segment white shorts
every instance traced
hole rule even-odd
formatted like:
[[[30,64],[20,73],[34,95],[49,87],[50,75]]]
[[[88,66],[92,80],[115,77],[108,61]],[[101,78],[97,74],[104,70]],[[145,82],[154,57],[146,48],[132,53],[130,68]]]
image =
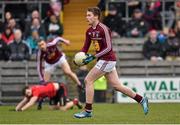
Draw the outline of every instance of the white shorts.
[[[46,72],[53,73],[55,69],[57,66],[61,66],[64,62],[68,62],[67,61],[64,53],[61,58],[54,64],[50,64],[46,62],[45,63],[45,67],[44,71]]]
[[[116,69],[115,65],[116,67],[116,61],[110,61],[100,60],[96,63],[95,67],[102,71],[106,72],[110,72]]]

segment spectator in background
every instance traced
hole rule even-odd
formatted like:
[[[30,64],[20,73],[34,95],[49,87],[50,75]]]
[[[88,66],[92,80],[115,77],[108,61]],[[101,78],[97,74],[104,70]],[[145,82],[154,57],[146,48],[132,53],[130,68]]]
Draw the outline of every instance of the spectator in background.
[[[20,29],[16,29],[14,33],[15,39],[10,45],[9,43],[10,55],[10,60],[13,61],[20,61],[29,60],[30,57],[29,50],[28,46],[23,42],[22,37],[22,33]]]
[[[5,13],[5,20],[3,24],[4,26],[4,30],[5,28],[6,27],[7,27],[9,23],[9,21],[12,17],[13,19],[12,13],[8,11]]]
[[[2,40],[2,35],[0,32],[0,60],[2,60],[7,61],[9,57],[8,47],[6,43]]]
[[[175,8],[176,12],[175,10],[176,19],[178,19],[179,21],[180,17],[180,1],[175,1]]]
[[[127,21],[126,32],[126,36],[129,37],[143,37],[147,34],[148,30],[148,26],[147,22],[143,19],[143,14],[141,10],[139,9],[135,9],[133,13],[132,19],[128,22]]]
[[[59,20],[58,19],[55,15],[51,15],[50,17],[50,21],[47,28],[48,34],[49,35],[56,36],[54,37],[61,36],[62,36],[63,32],[63,27]]]
[[[149,30],[153,29],[160,30],[162,29],[162,23],[161,19],[160,10],[161,4],[159,0],[154,0],[156,1],[150,1],[147,3],[147,7],[146,8],[143,16],[146,21],[148,22],[149,26]]]
[[[168,61],[172,61],[177,60],[175,61],[180,61],[180,20],[178,20],[176,24],[176,33],[175,33],[171,30],[167,33],[169,37],[168,38],[164,45],[165,53],[167,62]]]
[[[46,34],[44,26],[40,21],[38,18],[33,18],[31,25],[29,28],[30,29],[26,29],[25,34],[25,38],[28,38],[31,34],[33,30],[37,30],[39,35],[40,36],[44,38],[42,39],[46,39]]]
[[[158,34],[156,30],[151,30],[149,33],[149,37],[147,41],[146,40],[143,46],[143,54],[146,60],[147,59],[153,61],[151,62],[156,62],[162,60],[163,60],[163,48],[162,44],[158,41],[157,37],[157,33]]]
[[[31,14],[30,18],[28,18],[28,20],[26,22],[25,29],[25,33],[23,35],[25,36],[23,36],[26,40],[28,36],[32,34],[31,33],[30,31],[33,19],[35,19],[36,18],[40,20],[41,23],[41,19],[40,16],[39,11],[35,10],[33,10]]]
[[[107,0],[98,0],[98,4],[97,5],[101,11],[105,11],[106,1]]]
[[[128,0],[127,4],[128,6],[128,15],[132,15],[133,14],[135,9],[137,8],[141,8],[142,4],[140,3],[143,3],[138,0]]]
[[[31,54],[36,54],[36,53],[38,50],[38,43],[37,43],[40,38],[38,31],[35,29],[33,30],[32,31],[31,36],[29,36],[25,42],[26,42],[29,48],[30,54],[33,55]]]
[[[173,38],[170,37],[165,44],[166,59],[168,61],[174,61],[172,60],[180,61],[180,40],[178,38],[174,37],[175,38],[171,37]]]
[[[51,10],[55,16],[59,17],[60,15],[60,13],[62,9],[62,2],[59,0],[50,0],[50,5],[52,10]]]
[[[21,29],[20,26],[19,26],[14,18],[12,18],[9,20],[8,27],[10,27],[13,32],[17,29]]]
[[[113,5],[111,5],[108,12],[108,16],[104,18],[103,23],[110,28],[112,32],[111,31],[112,37],[123,36],[124,34],[125,26],[124,28],[125,24],[125,23],[122,19],[121,15],[119,13],[118,15],[117,8]]]
[[[169,38],[171,39],[175,37],[176,35],[175,31],[171,28],[165,27],[163,27],[163,31],[158,34],[158,39],[161,44],[165,43]]]
[[[38,10],[34,10],[31,15],[31,20],[34,20],[32,19],[37,18],[41,20],[40,15]]]
[[[176,21],[175,32],[176,35],[179,40],[180,38],[180,19]]]
[[[168,8],[168,10],[167,10],[163,12],[162,11],[162,16],[165,17],[165,22],[164,22],[166,27],[171,28],[169,29],[174,28],[175,24],[175,12],[174,7],[170,6],[172,7]]]
[[[38,10],[33,10],[29,16],[28,15],[27,22],[25,22],[29,25],[31,25],[32,20],[35,18],[37,18],[41,20],[40,15]],[[27,26],[26,28],[28,28]]]
[[[14,38],[14,34],[11,29],[10,27],[6,27],[3,33],[2,34],[2,39],[7,45],[13,42]]]

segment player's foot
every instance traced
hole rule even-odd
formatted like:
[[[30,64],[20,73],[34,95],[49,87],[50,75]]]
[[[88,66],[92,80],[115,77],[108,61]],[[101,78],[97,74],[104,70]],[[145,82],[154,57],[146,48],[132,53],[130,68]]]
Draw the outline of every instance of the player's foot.
[[[43,99],[40,99],[38,103],[37,110],[41,110],[42,108]]]
[[[82,111],[82,112],[74,114],[74,117],[77,118],[87,118],[92,117],[92,112]]]
[[[37,109],[37,110],[41,110],[42,109],[42,105],[40,104],[38,104]]]
[[[148,103],[148,98],[147,97],[143,97],[143,98],[140,103],[142,105],[143,109],[145,115],[147,115],[149,110]]]

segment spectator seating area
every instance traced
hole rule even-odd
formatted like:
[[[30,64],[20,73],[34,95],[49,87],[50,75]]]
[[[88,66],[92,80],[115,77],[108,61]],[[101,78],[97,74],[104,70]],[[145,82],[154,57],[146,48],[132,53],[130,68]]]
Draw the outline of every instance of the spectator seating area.
[[[142,48],[145,40],[143,39],[132,38],[126,39],[128,38],[123,38],[121,39],[115,39],[113,40],[114,50],[116,53],[118,59],[117,63],[117,67],[119,75],[119,76],[126,77],[154,77],[154,76],[158,77],[162,76],[169,77],[176,77],[180,75],[180,63],[175,61],[159,61],[155,63],[152,62],[148,60],[144,60],[144,58],[142,52]]]

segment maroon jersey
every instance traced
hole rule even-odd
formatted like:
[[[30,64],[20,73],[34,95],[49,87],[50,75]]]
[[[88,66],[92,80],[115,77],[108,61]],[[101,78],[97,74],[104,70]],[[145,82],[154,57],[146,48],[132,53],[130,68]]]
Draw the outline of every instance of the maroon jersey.
[[[31,87],[32,91],[32,96],[35,96],[39,98],[43,98],[47,97],[51,98],[55,96],[56,94],[56,90],[53,84],[54,83],[49,82],[51,83],[49,83],[46,85],[35,85]]]
[[[108,61],[116,61],[115,53],[113,52],[112,47],[112,39],[110,34],[111,34],[110,30],[105,25],[101,23],[98,23],[98,24],[95,29],[91,27],[87,30],[86,35],[86,39],[84,45],[82,49],[83,52],[87,53],[88,50],[92,42],[94,46],[96,51],[96,55],[95,56],[99,59],[105,60]]]
[[[39,50],[38,52],[37,59],[37,69],[39,74],[40,80],[44,80],[43,74],[42,71],[42,63],[44,59],[47,63],[52,64],[56,64],[54,63],[58,62],[62,55],[62,52],[58,49],[57,44],[59,41],[63,41],[63,38],[59,37],[55,38],[52,42],[47,43],[47,47],[46,51]]]

